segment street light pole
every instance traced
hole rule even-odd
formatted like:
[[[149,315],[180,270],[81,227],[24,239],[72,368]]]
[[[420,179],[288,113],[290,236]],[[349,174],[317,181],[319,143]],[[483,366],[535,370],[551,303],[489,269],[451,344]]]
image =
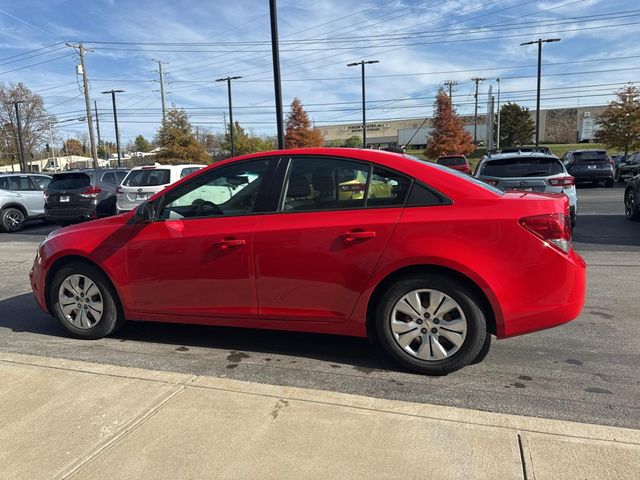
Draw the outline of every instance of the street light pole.
[[[20,167],[21,173],[27,173],[24,149],[21,120],[19,105],[24,102],[20,101],[15,101],[14,103],[16,114],[16,118],[18,138],[19,156]]]
[[[476,77],[471,79],[475,84],[475,99],[474,122],[474,128],[473,143],[477,145],[477,129],[478,107],[478,93],[479,83],[485,81],[485,78]]]
[[[274,85],[276,112],[278,147],[280,149],[285,149],[285,139],[283,117],[283,112],[281,86],[280,62],[279,55],[279,42],[278,33],[277,10],[277,0],[269,0],[270,12],[271,39],[272,47],[272,58],[274,77]]]
[[[500,119],[501,121],[500,115],[501,117],[500,108],[500,102],[501,84],[501,80],[502,79],[498,78],[496,80],[498,85],[497,102],[497,121],[496,144],[496,149],[499,149],[500,145]]]
[[[537,82],[536,112],[535,140],[535,147],[539,146],[539,136],[540,114],[540,102],[541,80],[542,47],[543,42],[544,43],[558,42],[562,39],[558,38],[551,38],[547,39],[540,39],[533,41],[522,43],[519,45],[522,46],[537,44],[538,48]]]
[[[231,84],[231,80],[241,79],[243,77],[239,76],[229,77],[220,78],[215,80],[217,82],[227,82],[228,96],[228,100],[230,123],[230,142],[231,146],[230,151],[230,156],[233,157],[235,156],[234,131],[233,117],[232,112],[232,105]]]
[[[351,67],[361,65],[361,77],[362,99],[362,118],[363,140],[363,148],[367,148],[366,127],[366,108],[365,85],[365,65],[379,63],[379,60],[371,60],[367,61],[363,60],[361,61],[348,64],[346,66]]]
[[[111,94],[112,98],[113,112],[114,116],[115,132],[116,139],[117,157],[117,163],[118,167],[121,167],[121,156],[120,141],[118,123],[117,118],[116,97],[116,93],[124,93],[124,90],[113,90],[108,91],[103,91],[102,94]]]

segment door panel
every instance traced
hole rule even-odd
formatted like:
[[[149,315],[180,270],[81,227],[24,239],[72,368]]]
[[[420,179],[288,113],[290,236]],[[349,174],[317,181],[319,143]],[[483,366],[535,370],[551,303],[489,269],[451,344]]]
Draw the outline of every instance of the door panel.
[[[348,319],[359,296],[373,271],[402,212],[402,207],[390,208],[275,214],[261,217],[258,222],[254,239],[255,244],[256,284],[260,317],[278,320],[319,321],[343,322]]]
[[[251,253],[253,232],[258,216],[157,221],[146,225],[127,243],[127,262],[132,309],[139,312],[163,314],[238,317],[255,317],[257,313],[253,262]]]

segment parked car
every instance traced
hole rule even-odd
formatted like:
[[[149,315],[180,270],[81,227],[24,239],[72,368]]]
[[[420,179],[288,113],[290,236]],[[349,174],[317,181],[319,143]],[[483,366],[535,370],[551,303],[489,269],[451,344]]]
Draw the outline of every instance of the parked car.
[[[505,147],[490,149],[488,152],[489,155],[492,155],[504,153],[541,153],[549,155],[553,155],[553,154],[550,148],[546,146],[531,146],[524,145],[520,146]]]
[[[446,156],[440,156],[435,162],[439,164],[453,169],[467,174],[471,174],[471,168],[468,161],[464,155],[450,155]]]
[[[569,210],[572,227],[576,224],[578,205],[577,195],[574,178],[569,174],[561,161],[555,156],[532,152],[534,153],[510,153],[493,155],[482,160],[474,173],[477,178],[502,190],[510,190],[553,193],[564,193],[569,198]]]
[[[15,232],[21,230],[25,221],[33,219],[44,218],[44,190],[51,179],[51,176],[36,174],[0,174],[0,227],[7,232]]]
[[[134,209],[143,202],[167,186],[204,167],[204,165],[161,165],[157,164],[153,166],[145,166],[132,168],[118,188],[116,195],[117,199],[116,204],[117,213],[121,213],[130,211]]]
[[[627,156],[623,154],[619,154],[611,157],[611,161],[612,161],[614,166],[614,170],[618,168],[623,161],[626,161]]]
[[[444,374],[470,364],[490,348],[491,334],[504,338],[555,326],[576,318],[584,306],[586,264],[572,248],[567,195],[526,192],[504,192],[460,172],[408,156],[383,151],[312,148],[258,153],[222,161],[166,187],[132,212],[54,231],[39,247],[29,279],[39,306],[56,317],[72,335],[90,340],[112,334],[127,319],[291,330],[368,337],[380,342],[389,355],[406,368],[429,374]],[[343,178],[374,175],[395,187],[372,199],[370,181],[362,198],[340,197],[339,186]],[[221,203],[202,186],[240,185]],[[204,194],[191,201],[194,190]]]
[[[622,160],[619,164],[615,169],[615,178],[614,176],[616,182],[623,182],[639,174],[640,174],[640,152],[636,152],[627,156],[627,160]]]
[[[624,200],[625,212],[626,217],[630,220],[640,220],[640,175],[637,175],[628,181],[625,190]]]
[[[574,177],[576,183],[598,183],[603,182],[606,187],[613,187],[614,183],[614,168],[612,163],[605,150],[577,150],[568,152],[561,158],[566,167],[569,174]]]
[[[125,177],[128,170],[124,169],[85,169],[54,174],[46,190],[45,197],[45,211],[47,220],[63,225],[115,214],[116,190],[117,186]]]

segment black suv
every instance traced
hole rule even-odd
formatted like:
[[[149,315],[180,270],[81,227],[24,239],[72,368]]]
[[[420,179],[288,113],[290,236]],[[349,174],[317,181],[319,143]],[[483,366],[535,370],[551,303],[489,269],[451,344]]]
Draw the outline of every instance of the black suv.
[[[615,172],[615,181],[619,182],[623,182],[628,179],[640,174],[640,152],[636,152],[628,155],[625,159],[621,160],[620,164],[616,167]]]
[[[625,213],[626,217],[630,220],[640,220],[640,175],[637,175],[627,182],[624,199]]]
[[[115,214],[116,189],[129,171],[125,169],[87,169],[58,173],[54,175],[45,192],[45,211],[46,219],[61,224],[67,224]]]
[[[606,187],[613,187],[614,183],[614,168],[610,159],[605,150],[577,150],[568,152],[561,158],[566,167],[569,174],[574,177],[576,183],[598,183],[603,182]]]

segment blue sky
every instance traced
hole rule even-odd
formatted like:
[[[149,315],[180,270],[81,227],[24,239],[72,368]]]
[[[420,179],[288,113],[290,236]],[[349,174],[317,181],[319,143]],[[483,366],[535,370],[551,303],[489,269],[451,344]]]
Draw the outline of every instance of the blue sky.
[[[640,48],[633,34],[640,24],[640,10],[636,0],[603,1],[599,0],[462,0],[333,0],[310,2],[279,0],[279,19],[284,110],[295,96],[300,98],[317,125],[360,121],[360,70],[346,67],[347,62],[374,58],[381,63],[367,67],[368,116],[371,120],[430,116],[435,93],[444,80],[456,80],[454,102],[461,113],[473,111],[473,76],[488,78],[481,86],[481,100],[485,100],[488,87],[501,77],[502,99],[535,106],[535,47],[520,47],[520,43],[542,37],[562,37],[562,41],[544,47],[543,107],[601,105],[611,100],[611,93],[625,83],[640,80]],[[93,100],[97,99],[103,139],[114,138],[110,98],[99,93],[113,88],[127,91],[118,96],[119,120],[122,140],[128,141],[140,134],[153,138],[162,114],[155,59],[165,60],[167,103],[186,109],[194,126],[219,132],[223,130],[223,112],[227,107],[226,86],[212,80],[231,74],[245,77],[233,85],[234,119],[257,134],[275,134],[268,0],[201,1],[115,0],[24,0],[20,2],[1,0],[0,5],[0,82],[22,82],[44,97],[46,106],[62,121],[84,116],[84,102],[75,72],[76,54],[62,42],[83,42],[94,51],[85,56]],[[59,139],[86,133],[86,123],[71,121],[58,124]]]

